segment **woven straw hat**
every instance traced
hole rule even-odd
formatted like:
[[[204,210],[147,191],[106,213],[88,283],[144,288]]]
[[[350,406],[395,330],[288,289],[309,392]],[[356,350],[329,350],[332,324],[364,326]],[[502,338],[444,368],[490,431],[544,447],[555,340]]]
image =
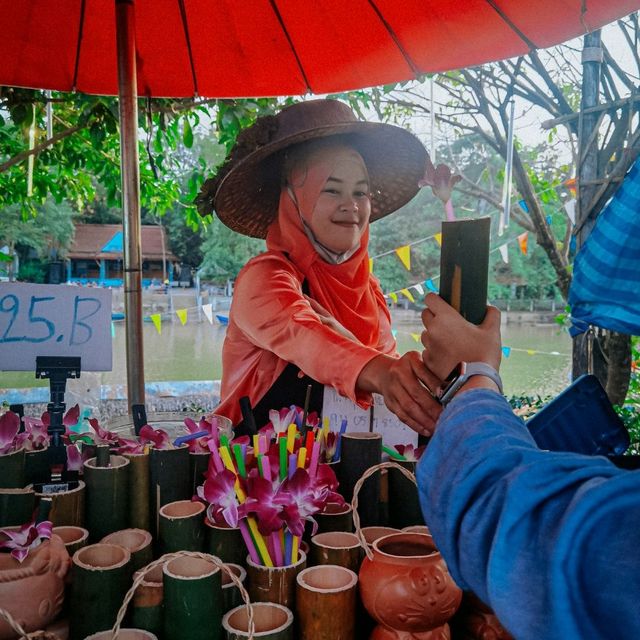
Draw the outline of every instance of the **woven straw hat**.
[[[249,128],[241,132],[230,154],[214,178],[205,181],[196,202],[199,213],[205,215],[215,212],[224,224],[241,234],[262,238],[266,237],[268,227],[276,217],[282,181],[281,172],[286,149],[294,145],[319,138],[338,136],[360,153],[367,167],[371,184],[372,221],[379,219],[401,207],[417,193],[419,180],[423,177],[428,155],[422,143],[409,131],[393,125],[359,121],[347,105],[335,100],[323,99],[298,103],[285,108],[278,115],[261,117]]]

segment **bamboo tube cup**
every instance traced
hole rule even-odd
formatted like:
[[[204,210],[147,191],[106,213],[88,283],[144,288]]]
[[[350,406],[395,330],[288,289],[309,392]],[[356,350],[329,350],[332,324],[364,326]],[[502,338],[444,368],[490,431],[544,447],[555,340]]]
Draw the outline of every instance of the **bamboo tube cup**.
[[[421,510],[417,486],[395,469],[389,469],[387,474],[389,494],[389,524],[400,529],[414,525],[424,525],[424,519]],[[415,475],[417,461],[397,461],[397,463]]]
[[[162,636],[163,626],[163,564],[157,564],[154,568],[141,576],[141,582],[135,591],[133,597],[131,617],[131,623],[134,628],[146,630],[158,636]],[[141,571],[134,573],[134,579],[141,575]]]
[[[147,631],[135,628],[121,628],[118,633],[117,640],[158,640],[158,637],[154,634]],[[93,634],[85,639],[87,640],[111,640],[115,637],[111,629]]]
[[[178,557],[166,562],[163,569],[164,605],[164,640],[182,640],[187,637],[191,640],[222,640],[222,594],[220,569],[210,558],[202,557]]]
[[[336,565],[323,565],[307,568],[298,574],[296,592],[296,609],[299,640],[352,640],[355,634],[356,606],[358,577],[353,571]]]
[[[107,544],[117,544],[127,549],[131,554],[131,570],[136,571],[150,563],[153,559],[152,542],[152,535],[147,531],[140,529],[129,528],[111,533],[103,538],[101,542]]]
[[[226,640],[245,640],[251,638],[262,640],[294,640],[294,619],[291,610],[284,606],[276,603],[255,603],[251,605],[253,611],[255,624],[255,634],[250,634],[248,621],[249,615],[249,609],[246,605],[242,605],[228,612],[223,616],[222,625],[226,635]]]
[[[293,609],[295,601],[295,582],[297,574],[306,567],[306,554],[300,550],[298,562],[292,565],[268,567],[254,563],[249,556],[246,560],[247,566],[248,589],[252,602],[274,602]]]
[[[49,454],[48,447],[44,447],[46,448],[35,450],[25,452],[25,479],[24,484],[45,483],[51,478],[51,468],[49,460]]]
[[[129,460],[129,519],[128,526],[137,529],[150,530],[150,505],[149,501],[150,485],[149,454],[146,453],[142,454],[127,454],[123,455]]]
[[[90,533],[90,540],[96,541],[113,532],[127,528],[129,517],[129,493],[128,484],[129,460],[122,456],[110,455],[108,466],[99,466],[98,458],[92,458],[84,463],[84,476],[86,484],[86,527]]]
[[[82,548],[88,544],[88,540],[89,534],[88,530],[82,527],[70,526],[61,526],[52,528],[52,533],[60,537],[65,545],[70,557],[74,555],[76,551]]]
[[[134,578],[133,583],[127,592],[120,608],[117,614],[115,622],[112,628],[113,635],[119,631],[128,606],[147,574],[154,571],[158,567],[164,567],[170,561],[179,558],[193,558],[205,560],[219,569],[224,573],[228,573],[239,590],[244,601],[248,617],[249,639],[253,638],[254,628],[254,623],[253,608],[250,602],[248,594],[245,588],[236,576],[220,559],[210,555],[197,552],[180,551],[180,552],[165,555],[156,560],[137,572]]]
[[[114,623],[119,608],[127,589],[130,573],[129,565],[130,557],[129,551],[120,546],[108,544],[93,544],[79,550],[73,555],[70,607],[70,640],[83,640],[92,633],[110,629]]]
[[[157,540],[159,522],[158,521],[160,508],[166,504],[180,500],[188,500],[192,497],[189,470],[189,453],[187,445],[183,445],[177,448],[169,449],[151,449],[149,462],[150,468],[149,500],[150,508],[150,531]]]
[[[330,564],[331,565],[339,565],[357,573],[364,554],[359,538],[352,532],[327,532],[318,534],[311,539],[310,564],[314,566]]]
[[[85,527],[85,491],[86,487],[84,481],[79,480],[77,481],[63,482],[58,485],[51,483],[44,485],[34,485],[35,494],[37,498],[51,498],[52,504],[48,519],[51,521],[53,526],[72,526]],[[60,490],[50,492],[50,487],[56,487],[59,486]],[[45,489],[45,491],[39,491],[39,489]]]
[[[0,489],[0,527],[13,526],[19,526],[31,520],[32,515],[34,511],[36,498],[33,489],[29,488],[14,488],[12,489]]]
[[[353,532],[352,510],[349,502],[343,505],[333,502],[329,502],[322,511],[318,513],[315,517],[318,524],[318,528],[317,533],[322,533],[332,531],[336,531]]]
[[[0,455],[0,488],[6,489],[21,488],[25,486],[25,449],[20,449],[14,452]]]
[[[341,437],[341,463],[339,467],[339,490],[347,502],[351,502],[355,486],[366,470],[380,463],[382,454],[382,437],[379,433],[365,432],[346,432]],[[360,492],[360,511],[359,515],[363,526],[378,524],[380,492],[379,473],[370,479]]]
[[[236,564],[244,566],[246,563],[246,547],[239,528],[232,528],[225,524],[212,523],[207,517],[204,521],[205,527],[205,551],[219,558],[226,563]]]
[[[200,502],[194,502],[187,500],[181,500],[164,505],[159,512],[159,546],[162,553],[170,553],[182,550],[193,551],[202,551],[204,546],[204,519],[205,505]]]

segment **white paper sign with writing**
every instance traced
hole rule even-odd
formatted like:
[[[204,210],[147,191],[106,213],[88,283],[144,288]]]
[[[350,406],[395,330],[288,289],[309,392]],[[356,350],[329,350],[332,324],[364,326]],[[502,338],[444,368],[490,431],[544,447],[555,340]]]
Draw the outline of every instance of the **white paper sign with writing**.
[[[403,423],[387,408],[381,395],[373,394],[374,402],[371,409],[367,410],[362,409],[349,399],[342,396],[331,387],[325,386],[323,403],[322,416],[328,417],[331,431],[338,431],[343,419],[347,419],[347,431],[373,431],[381,434],[385,445],[406,444],[416,445],[418,436],[412,429]]]
[[[42,285],[19,283],[2,283],[0,287],[0,370],[15,371],[36,370],[36,356],[81,357],[81,371],[108,371],[112,369],[111,312],[111,291],[107,289],[60,285]]]

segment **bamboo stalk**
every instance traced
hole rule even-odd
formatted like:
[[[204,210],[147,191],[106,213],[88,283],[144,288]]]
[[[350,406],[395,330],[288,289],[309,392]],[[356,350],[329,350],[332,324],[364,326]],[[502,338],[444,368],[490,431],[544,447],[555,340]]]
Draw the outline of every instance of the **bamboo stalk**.
[[[158,636],[162,636],[163,618],[163,565],[157,565],[144,576],[141,583],[137,588],[133,597],[131,616],[131,623],[133,627],[146,630]],[[136,572],[134,579],[138,577],[140,572]]]
[[[282,605],[264,602],[266,603],[252,603],[252,607],[255,627],[255,633],[259,635],[260,640],[295,640],[294,631],[294,618],[290,609]],[[242,605],[231,610],[224,615],[222,625],[226,633],[227,640],[246,640],[253,637],[249,631],[249,609],[247,605]]]
[[[19,526],[31,520],[35,507],[36,498],[33,489],[29,488],[15,488],[11,489],[0,489],[0,527],[13,526]]]
[[[33,486],[37,498],[51,498],[52,504],[49,514],[49,519],[54,526],[73,526],[84,527],[85,521],[85,484],[82,480],[57,483],[37,484]]]
[[[25,454],[25,485],[39,483],[46,483],[51,477],[51,469],[49,461],[49,452],[47,447],[43,449],[28,451]]]
[[[148,531],[134,528],[129,528],[110,533],[99,542],[107,544],[117,544],[127,549],[131,555],[131,570],[136,571],[150,563],[153,559],[152,544],[152,536]]]
[[[87,487],[86,492],[86,527],[90,533],[90,541],[100,540],[108,534],[127,528],[129,517],[129,491],[128,486],[129,460],[123,456],[111,455],[109,466],[98,466],[98,458],[92,458],[84,463],[84,476]]]
[[[25,449],[20,449],[11,453],[0,455],[0,488],[12,489],[13,488],[21,488],[25,486]]]

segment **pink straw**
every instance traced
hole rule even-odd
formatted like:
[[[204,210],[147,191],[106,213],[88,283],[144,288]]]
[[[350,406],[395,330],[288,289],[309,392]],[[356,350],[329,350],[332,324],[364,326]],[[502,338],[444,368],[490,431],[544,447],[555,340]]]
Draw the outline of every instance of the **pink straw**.
[[[239,520],[238,524],[243,538],[246,546],[249,552],[249,554],[253,562],[258,565],[262,565],[263,563],[256,549],[247,524],[245,520]]]
[[[284,566],[281,544],[279,533],[276,531],[270,535],[269,539],[271,543],[273,550],[273,556],[275,559],[275,566]]]
[[[221,458],[217,447],[216,447],[214,442],[209,441],[208,445],[211,452],[212,458],[213,463],[216,470],[219,473],[223,471],[225,467],[223,462]]]
[[[320,448],[320,443],[321,442],[317,441],[313,444],[310,462],[308,471],[310,477],[315,477],[317,473],[318,464],[319,460]]]

